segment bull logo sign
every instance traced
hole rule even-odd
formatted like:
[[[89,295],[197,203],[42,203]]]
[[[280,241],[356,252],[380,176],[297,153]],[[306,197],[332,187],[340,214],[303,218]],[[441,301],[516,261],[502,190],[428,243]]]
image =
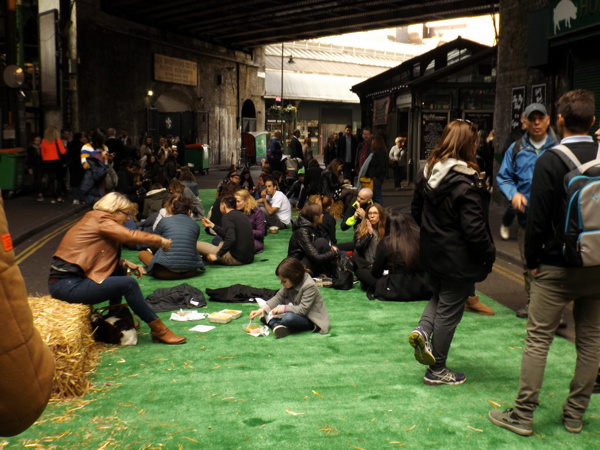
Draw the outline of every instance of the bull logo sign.
[[[560,0],[555,8],[553,12],[554,34],[557,34],[557,31],[560,31],[561,22],[563,22],[565,28],[571,28],[571,20],[575,20],[577,17],[577,6],[570,0]]]

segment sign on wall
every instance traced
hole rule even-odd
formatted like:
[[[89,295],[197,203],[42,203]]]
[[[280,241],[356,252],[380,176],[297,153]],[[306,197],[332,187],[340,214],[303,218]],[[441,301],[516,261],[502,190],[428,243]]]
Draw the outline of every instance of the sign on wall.
[[[547,107],[546,102],[546,84],[539,84],[537,85],[533,85],[532,87],[531,98],[531,103],[539,103]]]
[[[197,86],[198,82],[197,73],[197,62],[171,57],[164,55],[154,54],[154,80],[192,86]]]
[[[521,116],[524,111],[525,107],[525,95],[526,93],[525,86],[520,86],[512,89],[511,106],[511,130],[516,130],[521,128],[521,124],[520,120]]]
[[[441,138],[444,129],[448,122],[448,113],[446,112],[434,113],[436,112],[427,113],[423,112],[421,116],[421,127],[420,134],[421,138],[420,153],[420,160],[426,160],[438,144]]]
[[[558,0],[553,0],[550,5],[550,20],[548,24],[548,35],[550,38],[578,31],[582,29],[597,25],[600,21],[599,6],[597,1]]]
[[[386,125],[387,123],[388,114],[390,101],[390,96],[374,100],[373,105],[373,126]]]

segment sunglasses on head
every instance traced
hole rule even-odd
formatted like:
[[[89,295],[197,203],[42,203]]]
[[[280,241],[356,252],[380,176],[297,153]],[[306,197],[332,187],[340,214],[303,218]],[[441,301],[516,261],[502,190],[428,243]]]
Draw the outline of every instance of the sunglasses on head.
[[[467,119],[463,119],[457,118],[458,119],[454,119],[458,122],[462,122],[468,124],[471,128],[472,130],[477,131],[478,127],[478,125]]]

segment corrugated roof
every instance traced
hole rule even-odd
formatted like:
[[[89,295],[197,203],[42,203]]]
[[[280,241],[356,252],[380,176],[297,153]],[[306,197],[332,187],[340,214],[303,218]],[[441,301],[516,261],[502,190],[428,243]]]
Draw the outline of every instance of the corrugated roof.
[[[351,87],[356,84],[364,81],[364,78],[360,78],[344,76],[336,76],[317,74],[294,73],[284,72],[283,98],[286,99],[319,101],[331,101],[347,103],[359,103],[359,99],[357,95],[350,91]],[[274,98],[281,95],[281,71],[267,71],[265,79],[265,98]]]

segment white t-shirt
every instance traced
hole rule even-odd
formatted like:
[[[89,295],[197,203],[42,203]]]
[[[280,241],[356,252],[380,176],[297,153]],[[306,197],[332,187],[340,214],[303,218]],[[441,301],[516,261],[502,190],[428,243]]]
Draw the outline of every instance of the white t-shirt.
[[[292,212],[291,204],[285,194],[278,189],[272,197],[268,195],[266,196],[271,206],[278,209],[275,213],[281,222],[287,225],[291,222]]]

